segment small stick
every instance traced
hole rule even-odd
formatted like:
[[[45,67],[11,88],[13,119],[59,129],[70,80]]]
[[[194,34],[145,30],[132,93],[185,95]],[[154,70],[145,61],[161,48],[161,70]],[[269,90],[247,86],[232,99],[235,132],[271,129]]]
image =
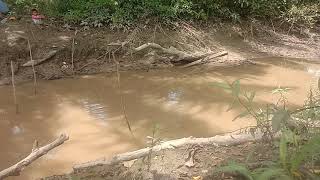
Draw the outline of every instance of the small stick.
[[[72,40],[72,48],[71,59],[72,63],[71,61],[72,65],[72,69],[73,77],[75,75],[74,66],[74,58],[75,44],[75,37],[77,33],[77,31],[75,31],[74,36]]]
[[[14,101],[16,112],[17,115],[19,111],[18,110],[18,105],[16,96],[16,92],[15,81],[14,72],[13,61],[11,61],[11,71],[12,77],[11,75],[12,80],[13,94]]]
[[[271,22],[273,29],[274,34],[276,32],[275,27],[271,18]]]
[[[117,78],[118,87],[120,95],[120,101],[122,108],[122,109],[126,123],[131,134],[133,135],[133,131],[132,131],[130,123],[127,117],[125,105],[124,98],[121,93],[121,84],[120,80],[119,65],[119,61],[118,63],[115,59],[114,53],[113,51],[112,55],[114,63],[116,64]]]
[[[35,63],[32,56],[32,51],[29,39],[28,38],[28,43],[30,58],[31,63],[32,61],[32,68],[33,72],[34,84],[33,83],[34,87],[34,95],[38,94],[37,93],[37,89],[36,87],[37,85],[37,81],[35,68],[34,63]]]

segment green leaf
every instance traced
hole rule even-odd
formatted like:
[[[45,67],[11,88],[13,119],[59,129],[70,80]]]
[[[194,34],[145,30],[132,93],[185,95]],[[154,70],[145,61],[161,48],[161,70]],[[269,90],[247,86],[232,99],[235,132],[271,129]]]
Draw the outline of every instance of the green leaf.
[[[230,86],[228,83],[224,82],[213,82],[212,85],[217,87],[220,88],[224,89],[225,90],[230,90],[233,88],[231,87]]]
[[[286,168],[287,164],[287,154],[288,152],[287,147],[287,143],[288,143],[286,138],[285,135],[282,135],[280,139],[279,150],[279,155],[280,161],[284,168]]]
[[[236,103],[237,102],[235,98],[234,98],[231,104],[230,103],[226,111],[227,112],[228,112],[233,109]]]
[[[284,94],[291,90],[291,88],[285,88],[279,87],[274,89],[270,92],[273,94]]]
[[[289,129],[285,129],[282,131],[282,135],[287,139],[285,140],[289,143],[295,143],[295,133]]]
[[[232,92],[234,96],[238,97],[240,93],[240,79],[238,79],[234,81],[231,86],[232,86]]]
[[[233,162],[232,162],[226,166],[220,167],[218,168],[213,172],[217,173],[221,172],[226,173],[236,173],[243,176],[244,177],[249,180],[253,180],[253,176],[252,178],[250,171],[245,167],[247,166],[240,164]]]
[[[283,109],[276,111],[273,115],[272,120],[271,118],[272,124],[273,133],[274,132],[278,132],[280,130],[281,126],[282,123],[288,120],[290,116],[288,112],[284,109]]]
[[[287,180],[291,179],[287,174],[286,176],[286,172],[283,169],[274,167],[275,168],[261,168],[259,169],[259,173],[255,176],[255,180],[269,180],[277,178],[278,179],[284,180],[285,179],[289,179]]]
[[[303,162],[309,160],[314,155],[320,155],[320,135],[317,135],[312,138],[305,144],[295,153],[291,156],[290,162],[291,166],[291,172],[293,172],[297,170]]]
[[[251,104],[256,94],[256,92],[252,92],[251,91],[250,96],[248,100]]]
[[[235,117],[232,121],[234,121],[240,118],[242,118],[250,114],[249,113],[248,111],[245,111]]]

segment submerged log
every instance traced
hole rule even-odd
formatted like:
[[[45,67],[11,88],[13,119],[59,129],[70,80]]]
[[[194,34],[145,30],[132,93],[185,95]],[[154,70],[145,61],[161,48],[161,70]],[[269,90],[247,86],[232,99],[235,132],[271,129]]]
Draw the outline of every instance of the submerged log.
[[[42,156],[46,154],[51,150],[57,147],[62,144],[69,139],[68,135],[64,134],[61,134],[58,138],[49,144],[44,146],[40,148],[39,149],[36,141],[34,145],[33,144],[32,152],[25,158],[19,162],[12,166],[0,172],[0,179],[3,179],[10,176],[19,176],[21,171],[27,166],[31,164],[32,162],[36,160]]]
[[[129,161],[147,156],[150,152],[156,152],[167,149],[172,149],[180,147],[187,145],[206,145],[225,146],[229,146],[241,144],[247,142],[254,141],[258,141],[262,139],[262,134],[256,134],[254,137],[250,134],[243,134],[239,135],[232,135],[216,136],[209,138],[196,138],[192,137],[179,139],[175,140],[167,141],[153,147],[149,147],[135,151],[116,155],[110,159],[103,158],[98,160],[76,165],[73,168],[74,172],[79,170],[84,169],[95,166],[112,165],[127,161]]]

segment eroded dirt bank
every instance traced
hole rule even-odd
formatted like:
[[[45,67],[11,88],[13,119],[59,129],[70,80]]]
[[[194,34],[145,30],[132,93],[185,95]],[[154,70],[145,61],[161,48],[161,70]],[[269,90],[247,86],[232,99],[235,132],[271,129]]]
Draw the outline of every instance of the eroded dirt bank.
[[[70,174],[44,178],[44,180],[66,180],[70,179],[113,180],[178,180],[210,180],[233,179],[237,179],[229,174],[223,174],[215,173],[216,168],[231,161],[235,161],[247,164],[251,168],[256,168],[264,165],[264,163],[276,159],[278,153],[277,148],[265,143],[246,143],[244,144],[229,147],[209,145],[203,146],[196,145],[194,146],[187,146],[180,148],[153,153],[150,158],[146,157],[112,166],[96,166],[74,172]],[[192,155],[193,163],[190,167],[187,163],[191,157],[190,152],[196,152]],[[243,178],[239,176],[238,179],[239,179]]]
[[[196,53],[217,52],[226,51],[229,55],[218,58],[215,58],[210,64],[216,66],[235,65],[240,64],[251,58],[277,56],[311,59],[315,59],[319,58],[320,47],[318,46],[320,37],[316,28],[311,31],[301,32],[299,36],[288,35],[280,30],[275,31],[271,28],[258,23],[250,28],[245,24],[241,25],[221,24],[210,25],[203,28],[195,28],[187,24],[178,24],[175,30],[168,30],[158,25],[147,28],[138,28],[126,32],[118,30],[99,29],[85,30],[79,26],[76,34],[74,28],[65,28],[52,26],[41,28],[35,26],[26,21],[9,22],[0,26],[0,39],[1,43],[0,52],[0,84],[9,84],[11,74],[10,61],[13,61],[17,81],[27,81],[31,79],[33,75],[32,68],[22,66],[30,60],[30,54],[27,41],[29,39],[31,45],[33,60],[46,60],[35,67],[38,78],[43,79],[54,79],[83,74],[105,73],[114,72],[116,68],[115,62],[111,56],[114,52],[116,61],[119,65],[120,70],[147,70],[157,68],[163,68],[181,65],[180,63],[171,63],[172,57],[163,57],[153,51],[149,51],[141,53],[132,53],[131,49],[146,43],[156,43],[165,48],[173,47],[188,53]],[[72,60],[74,64],[72,69]]]

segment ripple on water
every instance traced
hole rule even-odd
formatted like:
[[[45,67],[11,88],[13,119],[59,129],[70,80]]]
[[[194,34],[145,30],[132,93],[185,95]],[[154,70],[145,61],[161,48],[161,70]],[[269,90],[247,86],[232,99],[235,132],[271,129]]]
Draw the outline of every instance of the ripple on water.
[[[89,115],[95,119],[104,123],[106,123],[107,117],[107,113],[105,109],[105,106],[99,103],[92,103],[88,101],[90,100],[84,99],[80,100],[80,101],[83,106],[85,110]]]

